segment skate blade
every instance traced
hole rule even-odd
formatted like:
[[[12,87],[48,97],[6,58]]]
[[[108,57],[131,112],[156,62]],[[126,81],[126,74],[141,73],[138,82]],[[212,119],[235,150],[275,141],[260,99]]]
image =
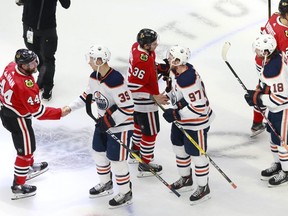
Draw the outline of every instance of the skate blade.
[[[278,185],[272,185],[268,183],[268,188],[272,188],[284,186],[288,184],[288,181],[287,181],[283,183]]]
[[[114,206],[109,205],[109,209],[114,209],[123,207],[131,205],[133,203],[132,200],[128,200],[130,201],[127,201],[124,203],[120,205]]]
[[[14,194],[14,196],[10,199],[13,200],[17,200],[31,197],[35,195],[36,195],[36,190],[35,192],[27,194]]]
[[[138,179],[139,178],[151,177],[155,175],[154,174],[148,171],[148,172],[139,171],[139,173],[137,175]],[[159,175],[163,174],[162,173],[161,170],[160,172],[155,172]]]
[[[260,180],[265,181],[267,181],[275,176],[276,174],[269,177],[262,176],[261,175]]]
[[[183,187],[179,189],[174,189],[179,193],[183,193],[188,192],[193,190],[192,186],[185,186],[187,187]],[[170,191],[170,193],[173,193],[173,191]]]
[[[111,194],[113,194],[113,189],[109,190],[103,192],[96,195],[89,194],[89,198],[95,198],[100,197],[107,196]]]
[[[190,205],[196,205],[208,200],[211,198],[211,195],[209,194],[200,199],[196,201],[190,201]]]
[[[260,134],[265,131],[266,128],[253,132],[252,133],[250,136],[250,138],[252,138]]]
[[[27,175],[26,181],[30,180],[48,171],[49,168],[48,167],[44,169],[43,170],[34,172]]]

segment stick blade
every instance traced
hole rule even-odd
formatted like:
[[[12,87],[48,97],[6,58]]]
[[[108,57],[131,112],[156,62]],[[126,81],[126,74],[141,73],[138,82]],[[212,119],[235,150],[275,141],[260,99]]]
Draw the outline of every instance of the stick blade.
[[[222,48],[222,57],[224,61],[227,61],[227,53],[231,45],[231,43],[229,42],[225,42]]]

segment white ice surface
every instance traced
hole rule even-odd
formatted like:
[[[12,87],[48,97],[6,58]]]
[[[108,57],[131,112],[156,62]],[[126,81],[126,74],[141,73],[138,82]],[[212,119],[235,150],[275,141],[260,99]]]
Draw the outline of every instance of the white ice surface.
[[[133,205],[113,210],[108,209],[108,202],[113,196],[89,200],[88,192],[91,187],[98,183],[98,179],[93,160],[90,154],[94,123],[86,114],[84,109],[76,112],[59,121],[43,121],[33,120],[37,141],[36,160],[46,160],[50,165],[50,171],[30,182],[38,187],[36,196],[27,199],[12,201],[10,188],[13,178],[13,168],[15,157],[15,152],[10,135],[1,125],[0,130],[0,215],[11,216],[65,215],[78,216],[145,216],[164,215],[168,216],[183,215],[220,216],[224,215],[242,216],[246,215],[261,216],[276,216],[285,215],[288,209],[287,202],[288,187],[268,188],[267,183],[259,179],[261,170],[268,167],[273,160],[269,148],[269,137],[266,132],[253,139],[249,138],[250,128],[252,120],[252,110],[243,99],[244,91],[221,57],[221,50],[225,41],[230,41],[232,45],[227,56],[231,65],[248,88],[254,88],[257,81],[251,45],[260,28],[266,21],[268,12],[266,0],[208,0],[204,1],[188,0],[157,0],[125,0],[119,1],[73,0],[70,9],[64,10],[59,4],[57,13],[59,44],[56,56],[56,72],[53,98],[47,105],[60,107],[68,104],[78,96],[85,89],[88,77],[91,71],[83,57],[92,43],[107,45],[112,53],[110,65],[126,74],[127,64],[130,47],[135,40],[136,35],[140,29],[146,27],[154,29],[160,34],[160,44],[158,48],[158,61],[162,59],[164,50],[170,45],[177,44],[189,47],[192,51],[191,62],[201,75],[205,83],[211,105],[217,116],[211,127],[208,140],[209,149],[207,153],[225,173],[239,188],[233,189],[226,179],[211,165],[210,170],[210,185],[212,197],[209,201],[193,206],[188,205],[190,193],[183,194],[179,199],[172,193],[155,177],[140,179],[136,177],[137,165],[130,165],[130,169],[133,186]],[[0,13],[0,70],[3,71],[5,66],[12,60],[16,50],[23,47],[21,18],[22,8],[17,6],[13,1],[1,0]],[[170,183],[178,178],[174,156],[169,138],[170,125],[161,118],[161,131],[157,139],[155,161],[163,165],[164,169],[162,178]],[[278,1],[273,1],[272,11],[276,11]]]

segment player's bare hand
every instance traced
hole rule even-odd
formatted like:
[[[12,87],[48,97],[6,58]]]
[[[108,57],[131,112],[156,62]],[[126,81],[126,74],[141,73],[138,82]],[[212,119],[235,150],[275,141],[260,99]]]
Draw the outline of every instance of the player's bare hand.
[[[65,117],[67,115],[71,112],[71,108],[69,106],[65,106],[61,108],[62,110],[62,112],[61,117]]]
[[[167,102],[169,101],[169,98],[163,93],[157,95],[153,95],[154,100],[159,104],[163,105],[167,105],[171,103]]]

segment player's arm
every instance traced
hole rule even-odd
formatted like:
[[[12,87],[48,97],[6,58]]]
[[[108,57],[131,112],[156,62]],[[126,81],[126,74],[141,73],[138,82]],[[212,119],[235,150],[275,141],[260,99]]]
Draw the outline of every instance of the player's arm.
[[[28,94],[24,92],[22,99],[22,102],[25,107],[31,114],[31,115],[39,120],[56,120],[61,118],[62,112],[61,108],[45,107],[42,103],[39,94],[36,94],[38,93],[34,91],[30,91]]]

